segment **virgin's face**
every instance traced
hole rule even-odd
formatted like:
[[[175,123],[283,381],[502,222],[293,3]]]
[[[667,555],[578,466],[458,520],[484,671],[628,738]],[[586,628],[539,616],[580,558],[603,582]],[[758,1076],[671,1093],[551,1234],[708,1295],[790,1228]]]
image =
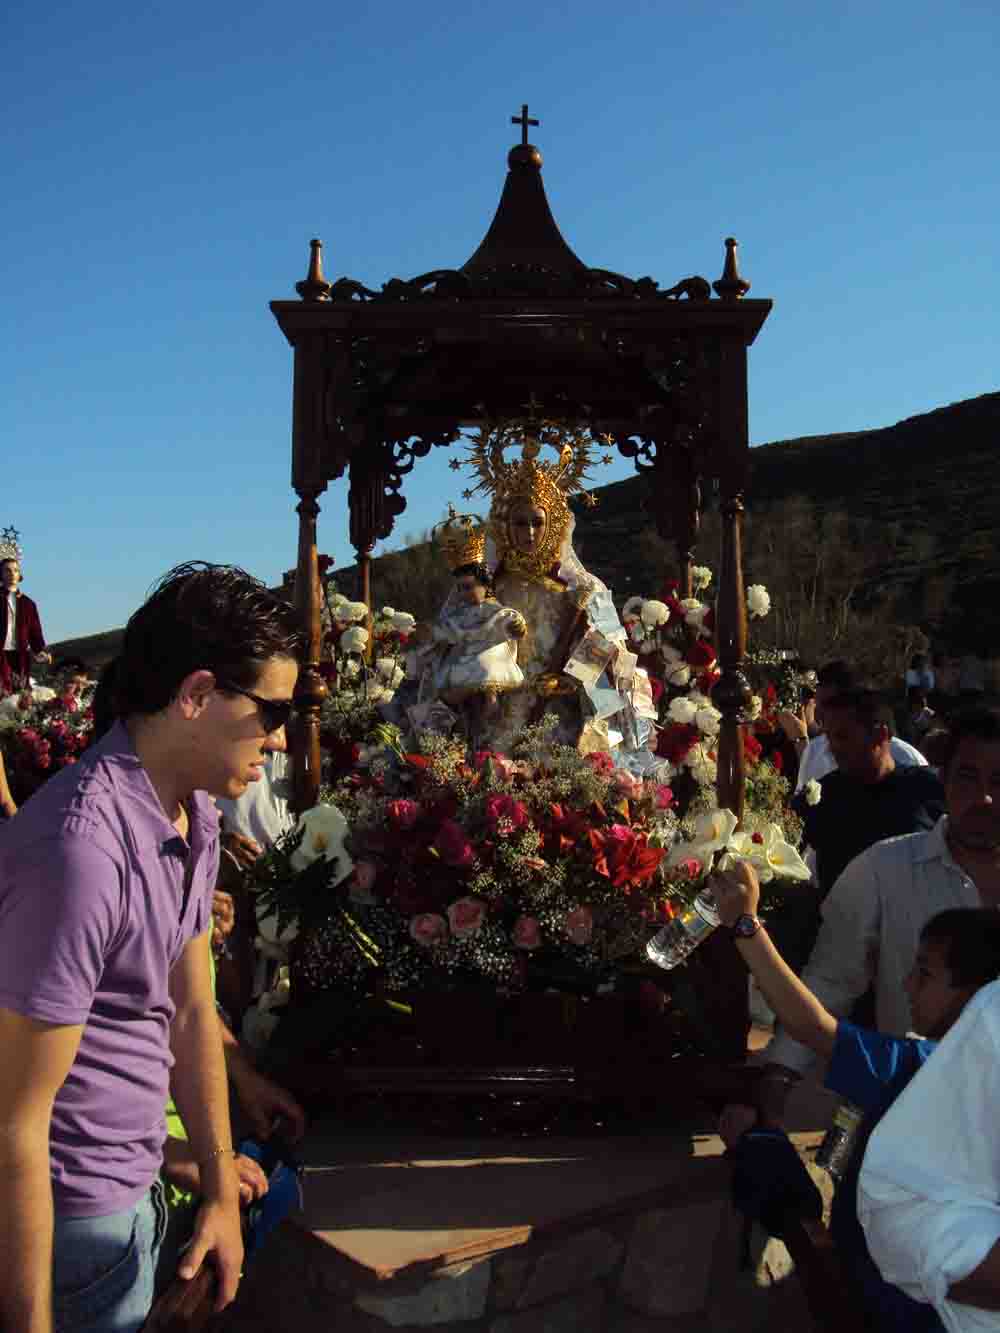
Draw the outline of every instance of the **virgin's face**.
[[[18,562],[14,560],[6,560],[0,567],[0,577],[5,588],[8,589],[16,588],[21,579],[21,570]]]
[[[511,509],[508,522],[511,544],[515,550],[529,554],[538,550],[544,539],[547,523],[546,511],[539,506],[526,501],[516,503]]]

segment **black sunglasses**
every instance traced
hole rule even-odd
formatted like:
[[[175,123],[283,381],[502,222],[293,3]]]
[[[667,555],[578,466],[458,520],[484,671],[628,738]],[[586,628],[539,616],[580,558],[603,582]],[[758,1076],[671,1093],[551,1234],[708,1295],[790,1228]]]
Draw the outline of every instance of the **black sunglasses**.
[[[235,693],[247,698],[257,705],[265,732],[270,735],[284,728],[290,720],[294,709],[294,701],[267,699],[225,680],[217,679],[217,687],[226,692]]]

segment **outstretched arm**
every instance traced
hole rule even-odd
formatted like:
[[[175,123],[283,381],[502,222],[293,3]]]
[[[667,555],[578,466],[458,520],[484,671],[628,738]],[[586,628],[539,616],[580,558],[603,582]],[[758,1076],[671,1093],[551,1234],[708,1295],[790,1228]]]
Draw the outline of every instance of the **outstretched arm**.
[[[767,1001],[789,1035],[821,1056],[829,1056],[833,1051],[837,1030],[837,1020],[786,964],[762,925],[755,935],[747,939],[736,938],[735,943]],[[753,867],[745,862],[736,862],[732,869],[712,880],[712,889],[723,925],[730,926],[742,915],[755,916],[759,900],[759,883]]]

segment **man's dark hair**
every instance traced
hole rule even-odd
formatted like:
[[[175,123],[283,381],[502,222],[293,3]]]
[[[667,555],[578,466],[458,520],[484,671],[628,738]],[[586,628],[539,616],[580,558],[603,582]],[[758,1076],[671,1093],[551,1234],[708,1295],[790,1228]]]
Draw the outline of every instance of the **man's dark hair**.
[[[988,743],[1000,743],[1000,709],[982,706],[977,706],[956,712],[948,721],[948,740],[947,745],[942,744],[939,761],[943,770],[949,767],[963,740],[972,739]]]
[[[844,659],[836,659],[825,664],[817,670],[817,685],[824,688],[833,688],[846,691],[855,688],[857,682],[854,671]]]
[[[192,672],[202,668],[231,683],[251,690],[267,660],[277,656],[294,657],[300,640],[298,615],[292,606],[270,592],[260,581],[238,567],[191,561],[173,568],[158,582],[144,604],[128,620],[116,673],[114,713],[123,717],[160,712],[175,698],[182,681]]]
[[[864,687],[839,690],[825,705],[824,715],[839,709],[849,710],[856,720],[869,731],[874,732],[878,727],[886,726],[891,735],[894,729],[894,716],[891,708],[878,692]]]
[[[921,931],[921,939],[926,942],[931,941],[942,945],[945,959],[953,985],[979,987],[1000,978],[1000,913],[992,908],[954,908],[940,912],[928,921]]]
[[[482,562],[473,562],[464,564],[453,569],[452,573],[455,578],[466,575],[470,575],[492,595],[494,591],[494,581],[488,566]]]

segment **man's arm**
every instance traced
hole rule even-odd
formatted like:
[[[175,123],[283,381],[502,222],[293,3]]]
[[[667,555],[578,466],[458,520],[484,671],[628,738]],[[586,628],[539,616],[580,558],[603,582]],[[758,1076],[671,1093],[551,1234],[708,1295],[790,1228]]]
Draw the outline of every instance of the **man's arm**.
[[[758,984],[767,1002],[781,1021],[784,1029],[799,1042],[821,1056],[828,1057],[833,1051],[837,1033],[837,1020],[788,967],[762,925],[751,938],[735,938],[735,945]],[[756,916],[759,899],[759,885],[755,871],[747,862],[738,862],[728,871],[712,880],[712,887],[723,926],[731,926],[743,915]]]
[[[220,1017],[220,1024],[226,1069],[242,1110],[249,1121],[251,1129],[259,1141],[266,1141],[275,1130],[276,1121],[286,1121],[288,1141],[295,1142],[305,1133],[305,1113],[293,1095],[256,1069],[250,1056]]]
[[[243,1256],[239,1216],[239,1182],[234,1163],[225,1066],[218,1019],[210,979],[209,932],[204,933],[189,942],[170,975],[170,990],[176,1009],[169,1039],[175,1062],[171,1080],[172,1091],[198,1163],[203,1203],[196,1220],[194,1238],[178,1272],[183,1279],[192,1277],[210,1253],[220,1278],[216,1309],[221,1310],[235,1298]]]
[[[0,1048],[3,1052],[4,1076],[0,1083],[0,1253],[0,1326],[8,1333],[51,1333],[52,1319],[53,1205],[50,1169],[49,1129],[54,1100],[73,1064],[83,1031],[82,1026],[49,1025],[0,1007]]]
[[[867,989],[873,977],[881,913],[878,876],[871,855],[867,851],[850,863],[835,883],[822,908],[822,922],[815,945],[802,975],[802,983],[835,1018],[847,1017],[853,1004]],[[779,1030],[767,1051],[769,1061],[800,1073],[804,1072],[812,1065],[813,1053],[788,1033]]]

